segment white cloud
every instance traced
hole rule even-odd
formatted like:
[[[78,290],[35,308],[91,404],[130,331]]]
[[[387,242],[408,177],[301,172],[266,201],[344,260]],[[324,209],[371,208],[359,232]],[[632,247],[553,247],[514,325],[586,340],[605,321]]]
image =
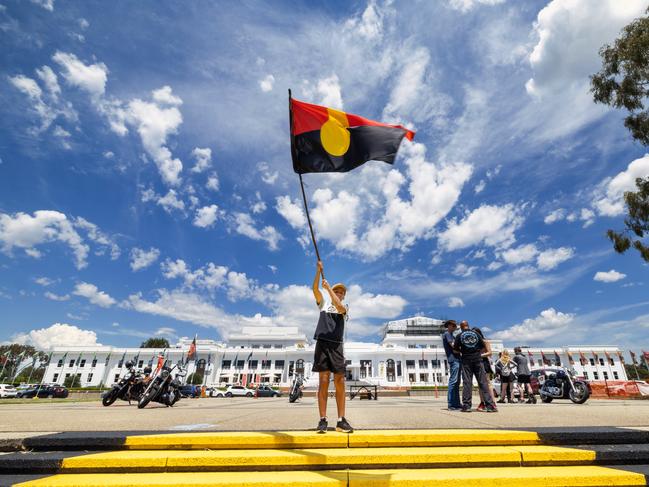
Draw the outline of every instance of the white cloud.
[[[336,74],[332,74],[331,76],[319,79],[315,87],[305,81],[302,87],[302,91],[307,99],[314,100],[315,103],[336,109],[343,110],[343,103],[339,78]]]
[[[455,267],[452,272],[454,275],[464,277],[468,277],[472,275],[478,267],[474,266],[467,266],[466,264],[462,263],[458,263]]]
[[[219,210],[217,205],[213,204],[212,205],[204,207],[197,209],[195,219],[194,217],[193,223],[195,226],[203,228],[208,228],[212,226],[215,222],[219,216]]]
[[[73,223],[75,228],[85,230],[87,234],[88,239],[102,247],[94,253],[97,255],[103,255],[106,249],[110,251],[111,260],[117,260],[121,254],[121,251],[118,245],[108,236],[100,230],[98,226],[88,221],[81,217],[75,217]]]
[[[297,200],[293,201],[288,195],[276,197],[276,202],[275,209],[289,224],[293,228],[299,230],[304,230],[307,224],[306,216],[302,207]]]
[[[157,103],[166,105],[177,106],[182,105],[183,102],[182,99],[174,95],[170,86],[166,85],[159,89],[152,91],[152,97]]]
[[[505,262],[512,265],[516,265],[533,260],[537,256],[538,252],[537,247],[533,244],[527,244],[515,248],[511,248],[503,252],[502,252],[501,256]]]
[[[194,166],[191,170],[191,172],[196,173],[201,173],[205,171],[211,165],[212,159],[212,152],[210,148],[200,148],[196,147],[192,152],[192,154],[196,160],[196,164]]]
[[[245,273],[239,273],[234,271],[230,271],[227,276],[228,297],[231,301],[235,301],[246,298],[252,295],[254,285],[248,278]]]
[[[52,285],[55,281],[49,278],[45,277],[40,277],[35,279],[34,278],[34,282],[44,287],[46,287]]]
[[[233,218],[234,216],[235,231],[240,234],[248,237],[254,240],[266,241],[270,250],[277,250],[279,241],[282,239],[282,235],[272,226],[268,225],[260,229],[256,228],[255,223],[251,216],[245,213],[234,213]]]
[[[275,77],[271,74],[269,74],[261,80],[259,81],[259,85],[262,91],[265,92],[269,92],[273,90],[274,83],[275,81]]]
[[[170,189],[167,194],[163,197],[157,197],[156,202],[158,205],[162,206],[164,210],[170,213],[174,210],[184,211],[185,207],[185,203],[180,199],[178,198],[177,193],[174,189]]]
[[[484,180],[480,180],[478,184],[474,187],[474,192],[477,194],[481,193],[485,188],[486,186],[486,181]]]
[[[160,254],[159,249],[152,247],[148,250],[141,249],[136,247],[131,250],[130,257],[130,266],[133,271],[137,271],[148,267],[152,264],[159,258]]]
[[[604,194],[596,198],[593,205],[601,216],[617,216],[624,213],[624,193],[637,190],[635,183],[636,178],[644,178],[649,177],[649,154],[646,154],[641,158],[636,159],[629,164],[625,171],[622,171],[613,178],[602,183],[602,191]]]
[[[50,67],[45,65],[39,69],[35,70],[38,76],[45,85],[47,90],[54,99],[57,99],[61,92],[61,89],[58,83],[58,77]]]
[[[211,190],[214,191],[218,191],[219,189],[219,181],[218,177],[216,173],[211,173],[208,178],[206,185],[206,188]]]
[[[601,282],[608,283],[616,282],[625,278],[626,274],[621,273],[612,269],[612,270],[606,272],[602,271],[598,272],[594,275],[593,280]]]
[[[381,38],[383,33],[383,14],[374,1],[370,1],[360,17],[355,17],[350,19],[345,23],[345,27],[348,31],[361,36],[369,40],[373,41]]]
[[[271,172],[269,164],[263,161],[257,164],[257,170],[261,173],[261,178],[264,183],[271,185],[275,184],[279,176],[279,172],[275,171]]]
[[[62,74],[68,84],[79,88],[87,92],[93,97],[98,98],[104,95],[107,81],[108,68],[102,63],[87,65],[82,62],[73,54],[57,51],[54,55],[52,59],[61,66],[63,70]]]
[[[111,296],[104,292],[99,290],[94,284],[84,282],[80,282],[75,287],[73,294],[79,296],[87,298],[91,303],[104,308],[110,307],[117,302]]]
[[[103,154],[104,157],[109,160],[114,158],[115,154],[111,151],[105,151]]]
[[[196,270],[192,271],[184,260],[178,259],[174,261],[168,259],[160,265],[163,275],[166,279],[171,279],[180,278],[184,280],[183,285],[189,288],[193,287],[214,290],[225,286],[228,279],[228,268],[224,266],[220,266],[210,262],[203,267]]]
[[[526,83],[527,92],[538,100],[529,109],[529,116],[542,121],[544,126],[539,136],[546,137],[563,136],[602,115],[608,109],[593,102],[588,78],[600,68],[599,50],[602,45],[613,42],[622,28],[646,10],[646,2],[642,0],[604,0],[594,3],[587,0],[553,0],[540,11],[534,26],[538,41],[529,57],[534,76]]]
[[[54,0],[31,0],[31,2],[51,12],[54,10]]]
[[[538,254],[537,261],[538,267],[543,270],[551,270],[557,267],[561,263],[568,260],[574,256],[574,249],[569,247],[559,247],[561,248],[549,249]]]
[[[67,301],[71,298],[68,294],[64,295],[58,295],[49,291],[44,292],[44,296],[48,299],[55,301]]]
[[[466,248],[481,243],[489,246],[500,247],[509,247],[515,240],[515,231],[523,224],[523,217],[513,204],[502,206],[483,205],[465,216],[460,222],[453,218],[447,225],[447,229],[439,234],[440,246],[449,251]]]
[[[449,297],[447,301],[447,306],[451,308],[453,308],[464,307],[465,305],[462,299],[458,297]]]
[[[505,2],[505,0],[450,0],[450,7],[454,9],[459,10],[464,13],[468,12],[474,8],[479,5],[484,5],[491,6],[500,4]]]
[[[0,213],[0,239],[1,249],[4,253],[11,254],[13,248],[21,248],[29,255],[37,258],[41,254],[35,247],[42,244],[57,241],[67,244],[74,252],[77,269],[86,268],[89,248],[83,241],[81,237],[75,230],[65,214],[56,211],[40,210],[35,212],[33,216],[20,212],[13,215]]]
[[[251,207],[251,210],[253,214],[259,214],[264,212],[267,208],[267,206],[265,202],[261,200],[257,200]],[[259,197],[259,193],[257,193],[258,195]]]
[[[544,218],[544,223],[547,224],[551,224],[561,220],[565,219],[566,215],[566,211],[562,208],[561,208],[554,210],[550,213]]]
[[[48,350],[55,347],[66,347],[71,345],[78,346],[97,346],[102,344],[97,342],[97,336],[95,332],[90,330],[84,330],[72,325],[61,323],[56,323],[46,328],[32,330],[26,333],[20,333],[12,337],[12,342],[21,344],[34,346],[37,350]]]
[[[499,331],[493,334],[493,338],[502,340],[510,344],[514,343],[523,345],[530,344],[537,342],[566,333],[574,322],[575,314],[563,313],[552,308],[548,308],[540,313],[537,317],[525,319],[522,323],[514,325],[505,330]]]

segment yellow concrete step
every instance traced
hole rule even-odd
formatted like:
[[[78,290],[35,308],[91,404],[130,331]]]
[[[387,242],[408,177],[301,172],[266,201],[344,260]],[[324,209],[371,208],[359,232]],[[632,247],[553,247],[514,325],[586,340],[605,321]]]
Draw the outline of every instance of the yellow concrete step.
[[[276,448],[329,448],[399,446],[436,446],[515,445],[540,444],[541,440],[536,432],[508,430],[484,430],[480,429],[452,430],[363,430],[348,434],[333,432],[318,434],[314,431],[256,432],[206,432],[142,435],[130,435],[125,438],[123,447],[131,450],[174,449],[253,449]]]
[[[596,452],[584,449],[537,445],[532,446],[422,447],[400,447],[303,449],[217,450],[152,450],[103,452],[63,458],[59,471],[98,472],[109,470],[148,471],[236,470],[250,468],[259,470],[296,469],[307,467],[358,468],[394,466],[398,467],[410,465],[444,467],[467,466],[512,466],[560,463],[565,464],[587,464],[596,461]]]
[[[535,487],[631,486],[646,485],[645,476],[641,473],[615,468],[587,466],[571,466],[567,467],[548,467],[444,469],[353,470],[347,471],[333,470],[329,471],[251,472],[208,472],[116,474],[62,474],[17,484],[20,487],[103,487],[165,487],[172,486],[183,487],[232,486],[251,487],[271,486],[334,487],[414,487],[436,485],[452,487],[501,487],[505,485]]]

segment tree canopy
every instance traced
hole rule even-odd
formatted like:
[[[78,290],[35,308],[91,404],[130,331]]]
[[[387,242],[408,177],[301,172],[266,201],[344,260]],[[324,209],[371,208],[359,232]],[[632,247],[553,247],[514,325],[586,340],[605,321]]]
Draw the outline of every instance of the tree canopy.
[[[158,349],[170,348],[170,343],[166,338],[156,337],[152,337],[143,342],[140,346],[140,348],[160,348]]]
[[[591,89],[595,102],[606,104],[613,107],[626,109],[629,113],[624,122],[625,127],[630,131],[633,138],[645,146],[649,146],[649,108],[645,108],[649,95],[649,14],[635,20],[624,28],[621,35],[612,45],[604,45],[599,52],[602,59],[602,69],[591,77]],[[637,191],[628,191],[623,195],[628,213],[624,221],[625,227],[620,233],[609,229],[607,235],[612,242],[616,252],[623,253],[633,246],[645,261],[649,262],[649,245],[642,241],[649,233],[649,177],[635,179]]]

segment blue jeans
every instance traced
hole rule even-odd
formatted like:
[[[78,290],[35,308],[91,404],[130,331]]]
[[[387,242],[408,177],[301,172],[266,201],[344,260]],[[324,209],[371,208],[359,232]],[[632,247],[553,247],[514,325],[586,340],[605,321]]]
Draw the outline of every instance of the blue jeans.
[[[461,408],[460,397],[460,374],[461,364],[459,360],[449,362],[449,367],[450,371],[448,383],[448,391],[447,400],[449,408]]]

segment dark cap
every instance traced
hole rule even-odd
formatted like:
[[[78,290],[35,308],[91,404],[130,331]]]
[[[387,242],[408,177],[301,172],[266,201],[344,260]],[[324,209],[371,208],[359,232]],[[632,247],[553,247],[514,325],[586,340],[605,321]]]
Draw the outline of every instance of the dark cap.
[[[444,322],[444,326],[447,327],[448,327],[452,325],[458,326],[457,325],[456,321],[451,319],[452,320],[447,320]]]

